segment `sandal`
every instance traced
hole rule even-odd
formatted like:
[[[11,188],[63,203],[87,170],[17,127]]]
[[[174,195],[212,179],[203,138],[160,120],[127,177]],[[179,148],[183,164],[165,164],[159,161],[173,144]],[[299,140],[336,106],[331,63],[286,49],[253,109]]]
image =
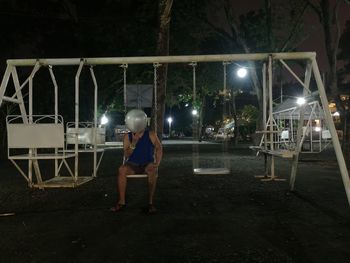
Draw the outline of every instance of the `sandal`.
[[[149,203],[148,208],[147,214],[151,215],[156,213],[157,211],[157,210],[153,204],[150,204]]]
[[[110,208],[110,211],[113,212],[123,212],[121,211],[125,210],[126,206],[126,204],[121,204],[117,203],[114,207]]]

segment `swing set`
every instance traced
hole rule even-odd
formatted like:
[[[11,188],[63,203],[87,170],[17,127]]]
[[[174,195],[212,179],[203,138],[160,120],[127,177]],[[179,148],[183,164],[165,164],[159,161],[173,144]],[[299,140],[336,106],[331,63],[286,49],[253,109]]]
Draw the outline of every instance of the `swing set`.
[[[322,114],[322,123],[327,129],[328,140],[332,142],[349,204],[350,204],[350,183],[349,176],[331,114],[328,108],[328,102],[314,52],[297,52],[293,53],[268,53],[178,56],[132,57],[49,59],[13,59],[7,60],[7,66],[0,87],[0,107],[5,102],[18,104],[21,115],[7,117],[8,157],[28,183],[29,187],[74,187],[84,183],[96,177],[99,162],[97,157],[98,149],[97,99],[98,89],[97,81],[94,72],[94,67],[108,65],[153,64],[155,69],[154,80],[154,98],[157,98],[157,76],[156,69],[163,64],[174,63],[190,63],[194,65],[211,62],[229,63],[241,61],[263,61],[262,77],[263,81],[263,110],[264,128],[260,132],[263,136],[263,141],[259,150],[270,157],[270,180],[275,179],[275,157],[288,157],[292,159],[292,164],[290,180],[290,187],[293,191],[296,177],[299,158],[303,143],[303,138],[309,128],[304,128],[309,120],[305,118],[308,103],[300,105],[293,124],[297,124],[294,128],[293,147],[277,147],[276,136],[282,140],[282,131],[277,128],[273,108],[272,93],[273,75],[272,70],[274,62],[281,63],[297,80],[303,88],[303,98],[310,96],[310,81],[313,74],[318,91],[320,110]],[[79,154],[79,79],[81,71],[88,66],[94,86],[94,118],[91,126],[93,142],[91,151],[93,155],[93,169],[92,176],[80,176],[78,168]],[[63,118],[59,115],[58,104],[58,86],[52,68],[62,66],[78,66],[75,77],[75,92],[74,151],[70,153],[65,151],[66,142],[64,129],[65,127]],[[53,115],[37,116],[33,114],[33,78],[40,68],[48,68],[55,92],[55,109]],[[39,163],[41,159],[55,160],[55,171],[53,179],[42,180]],[[300,61],[306,64],[304,80],[300,79],[287,64],[286,61]],[[23,83],[19,82],[17,71],[18,67],[32,67],[31,73]],[[15,162],[19,160],[28,161],[28,171],[26,172]],[[8,84],[12,77],[15,90],[14,94],[9,94]],[[66,177],[60,175],[63,165],[68,169],[70,176]],[[196,83],[195,66],[193,66],[194,99],[196,92]],[[28,99],[24,100],[23,91],[24,87],[28,87]],[[154,100],[153,111],[155,117],[157,112],[157,102]],[[73,166],[69,166],[68,159],[74,159]],[[33,179],[33,168],[35,173],[36,183]],[[157,127],[156,118],[154,118],[154,126]],[[194,169],[200,169],[197,165]]]

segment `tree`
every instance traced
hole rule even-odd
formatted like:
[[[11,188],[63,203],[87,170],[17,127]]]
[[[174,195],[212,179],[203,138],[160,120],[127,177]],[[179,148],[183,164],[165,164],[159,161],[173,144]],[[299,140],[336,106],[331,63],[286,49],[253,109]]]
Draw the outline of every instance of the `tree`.
[[[323,29],[326,49],[326,53],[328,61],[329,67],[329,74],[327,74],[327,78],[326,83],[330,90],[330,95],[331,100],[335,101],[337,107],[341,113],[341,121],[343,125],[343,134],[344,134],[342,143],[345,144],[347,131],[347,117],[348,113],[346,104],[342,102],[339,91],[338,86],[338,68],[337,57],[339,50],[339,43],[341,35],[341,32],[338,15],[341,4],[345,2],[345,3],[350,4],[349,1],[339,0],[334,1],[328,0],[319,0],[315,1],[309,0],[305,0],[311,8],[317,15],[321,24]]]
[[[171,12],[172,8],[173,0],[159,0],[158,6],[159,10],[158,9],[159,17],[159,27],[157,43],[157,47],[156,54],[159,55],[169,55],[169,31],[171,16]],[[157,130],[158,134],[163,135],[163,124],[165,108],[166,85],[167,79],[167,73],[168,65],[166,64],[158,68],[157,99],[157,106],[158,112],[154,112],[154,116],[157,120]],[[163,136],[159,136],[160,138]]]
[[[341,32],[338,15],[341,4],[345,2],[349,4],[349,1],[339,0],[334,1],[328,0],[319,0],[315,1],[309,0],[305,0],[314,12],[315,12],[318,17],[321,24],[324,32],[326,51],[329,67],[329,72],[327,80],[327,84],[330,88],[330,97],[338,102],[337,104],[341,104],[339,99],[337,69],[337,57]]]
[[[339,45],[340,51],[338,55],[338,59],[342,61],[344,65],[344,67],[340,72],[340,82],[341,82],[348,76],[350,69],[350,21],[347,21],[345,28],[342,35],[340,39]]]

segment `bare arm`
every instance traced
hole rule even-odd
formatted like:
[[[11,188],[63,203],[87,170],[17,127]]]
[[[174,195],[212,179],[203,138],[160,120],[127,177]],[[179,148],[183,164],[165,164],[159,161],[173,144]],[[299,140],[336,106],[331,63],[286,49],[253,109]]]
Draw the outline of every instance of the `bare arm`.
[[[129,138],[128,139],[128,134],[125,134],[124,137],[123,142],[124,156],[127,158],[132,154],[133,150],[134,149],[130,148],[131,144]]]
[[[143,133],[143,132],[141,133],[132,133],[132,142],[130,142],[128,134],[125,134],[124,137],[123,145],[124,151],[124,155],[127,159],[130,156],[135,148],[138,141]]]
[[[162,159],[163,153],[162,146],[160,142],[158,137],[157,136],[154,132],[150,132],[150,138],[155,148],[155,159],[154,161],[156,166],[159,166]]]

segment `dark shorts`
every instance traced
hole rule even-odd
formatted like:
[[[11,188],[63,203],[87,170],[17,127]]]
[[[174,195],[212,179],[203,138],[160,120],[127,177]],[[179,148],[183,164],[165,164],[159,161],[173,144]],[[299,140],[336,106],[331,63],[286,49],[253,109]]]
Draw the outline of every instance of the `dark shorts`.
[[[145,170],[145,169],[149,163],[145,164],[137,164],[130,162],[126,162],[125,165],[129,166],[135,173],[136,174],[141,174],[146,173]]]

